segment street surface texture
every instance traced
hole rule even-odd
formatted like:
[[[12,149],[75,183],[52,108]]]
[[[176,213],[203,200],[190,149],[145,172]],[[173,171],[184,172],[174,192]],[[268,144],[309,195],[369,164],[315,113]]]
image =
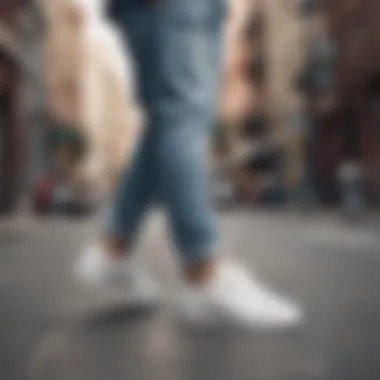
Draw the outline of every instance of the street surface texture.
[[[240,260],[275,288],[295,298],[304,306],[307,316],[306,324],[300,330],[278,334],[259,334],[219,333],[186,331],[175,322],[170,302],[165,303],[156,313],[147,315],[132,313],[118,300],[110,301],[97,292],[83,289],[72,280],[71,267],[78,250],[102,225],[97,221],[78,222],[56,219],[38,220],[22,217],[0,224],[0,293],[2,306],[0,316],[0,380],[9,380],[267,380],[380,380],[380,302],[380,237],[377,223],[357,226],[345,224],[338,216],[322,214],[316,217],[302,216],[290,212],[234,211],[221,215],[221,229],[223,237],[223,252]],[[178,281],[177,262],[168,243],[164,219],[155,213],[147,224],[138,251],[159,279],[169,300],[174,296]]]

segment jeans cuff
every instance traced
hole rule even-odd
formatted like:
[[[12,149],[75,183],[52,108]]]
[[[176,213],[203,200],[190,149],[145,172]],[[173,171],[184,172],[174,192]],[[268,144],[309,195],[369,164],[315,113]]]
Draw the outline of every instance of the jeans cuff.
[[[215,240],[213,240],[202,244],[196,247],[192,247],[191,249],[182,249],[181,252],[182,253],[180,256],[184,265],[188,265],[198,261],[207,260],[214,260],[217,255],[218,248]]]

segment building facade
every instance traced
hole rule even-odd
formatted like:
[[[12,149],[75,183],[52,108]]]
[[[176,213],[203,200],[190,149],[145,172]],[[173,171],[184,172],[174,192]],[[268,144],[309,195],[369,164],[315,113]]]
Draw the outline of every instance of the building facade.
[[[339,105],[336,109],[337,116],[336,133],[344,143],[343,147],[336,153],[340,160],[349,158],[354,153],[363,171],[364,190],[367,198],[376,202],[380,201],[380,119],[379,115],[380,101],[380,3],[375,0],[357,0],[325,2],[325,12],[332,38],[339,47],[339,53],[336,64],[336,90],[339,100]]]
[[[371,200],[378,199],[380,194],[379,139],[380,28],[380,2],[372,0],[338,0],[334,1],[320,0],[309,0],[289,1],[274,0],[261,2],[265,17],[265,43],[267,75],[265,90],[265,106],[270,117],[273,135],[283,143],[286,151],[286,170],[289,186],[297,186],[306,170],[312,173],[317,193],[323,201],[334,202],[340,198],[341,191],[337,174],[342,163],[349,162],[361,167],[366,195]]]
[[[25,161],[23,144],[22,121],[20,117],[21,103],[21,96],[20,96],[22,73],[22,59],[17,48],[18,37],[21,31],[21,17],[26,4],[22,1],[10,1],[2,1],[0,5],[0,214],[9,213],[16,207],[19,192],[23,166],[23,162]]]
[[[380,45],[379,30],[380,13],[379,2],[370,0],[331,1],[305,1],[310,4],[316,4],[313,11],[306,19],[313,17],[319,19],[319,25],[325,46],[330,46],[330,53],[334,52],[328,59],[326,50],[321,49],[316,37],[309,52],[308,70],[310,79],[305,92],[313,117],[313,126],[315,130],[315,166],[319,191],[324,199],[330,201],[339,200],[342,195],[337,174],[341,166],[347,164],[354,165],[361,173],[364,197],[371,201],[379,200],[380,191],[379,182],[379,103]]]

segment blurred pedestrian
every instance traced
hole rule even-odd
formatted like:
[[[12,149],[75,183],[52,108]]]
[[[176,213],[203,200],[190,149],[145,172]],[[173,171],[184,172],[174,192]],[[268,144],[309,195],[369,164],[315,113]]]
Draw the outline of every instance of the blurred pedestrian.
[[[345,215],[349,219],[353,221],[357,220],[361,221],[364,216],[366,209],[366,200],[364,194],[363,167],[361,161],[361,155],[360,122],[357,110],[353,107],[344,111],[344,130],[345,132],[343,142],[343,159],[337,169],[337,176],[340,189],[341,203],[342,208]]]
[[[121,171],[132,145],[139,122],[133,95],[130,90],[133,86],[129,83],[132,77],[130,63],[124,52],[124,45],[117,32],[102,14],[102,0],[41,0],[47,22],[47,31],[45,41],[45,76],[51,129],[69,128],[84,131],[91,147],[83,161],[83,171],[90,182],[106,194],[113,190],[115,173]]]
[[[130,41],[136,62],[140,97],[146,109],[147,125],[130,167],[121,179],[104,238],[88,246],[81,254],[75,268],[77,276],[88,284],[109,286],[115,290],[127,285],[132,300],[139,305],[149,305],[158,301],[158,287],[151,277],[136,262],[133,252],[144,216],[156,198],[160,201],[170,221],[172,238],[175,243],[182,266],[183,280],[179,289],[178,307],[179,317],[186,321],[202,324],[226,319],[232,322],[253,327],[278,328],[297,325],[301,319],[301,312],[295,304],[273,292],[263,285],[242,266],[223,260],[218,254],[215,218],[208,192],[207,153],[207,136],[215,115],[222,65],[223,27],[226,15],[227,0],[111,0],[111,11],[125,39]]]

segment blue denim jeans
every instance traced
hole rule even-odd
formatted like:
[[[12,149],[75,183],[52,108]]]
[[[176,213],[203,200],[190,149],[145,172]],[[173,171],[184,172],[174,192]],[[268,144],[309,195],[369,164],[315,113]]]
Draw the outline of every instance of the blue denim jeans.
[[[167,215],[173,240],[180,255],[186,262],[210,257],[215,249],[216,237],[215,218],[208,191],[207,142],[211,125],[215,115],[221,72],[223,30],[226,0],[159,0],[156,5],[140,6],[137,0],[124,0],[124,6],[118,10],[117,20],[124,38],[128,40],[133,52],[137,71],[140,98],[147,113],[147,125],[133,158],[132,162],[120,180],[111,216],[109,234],[135,241],[145,213],[157,199]]]

